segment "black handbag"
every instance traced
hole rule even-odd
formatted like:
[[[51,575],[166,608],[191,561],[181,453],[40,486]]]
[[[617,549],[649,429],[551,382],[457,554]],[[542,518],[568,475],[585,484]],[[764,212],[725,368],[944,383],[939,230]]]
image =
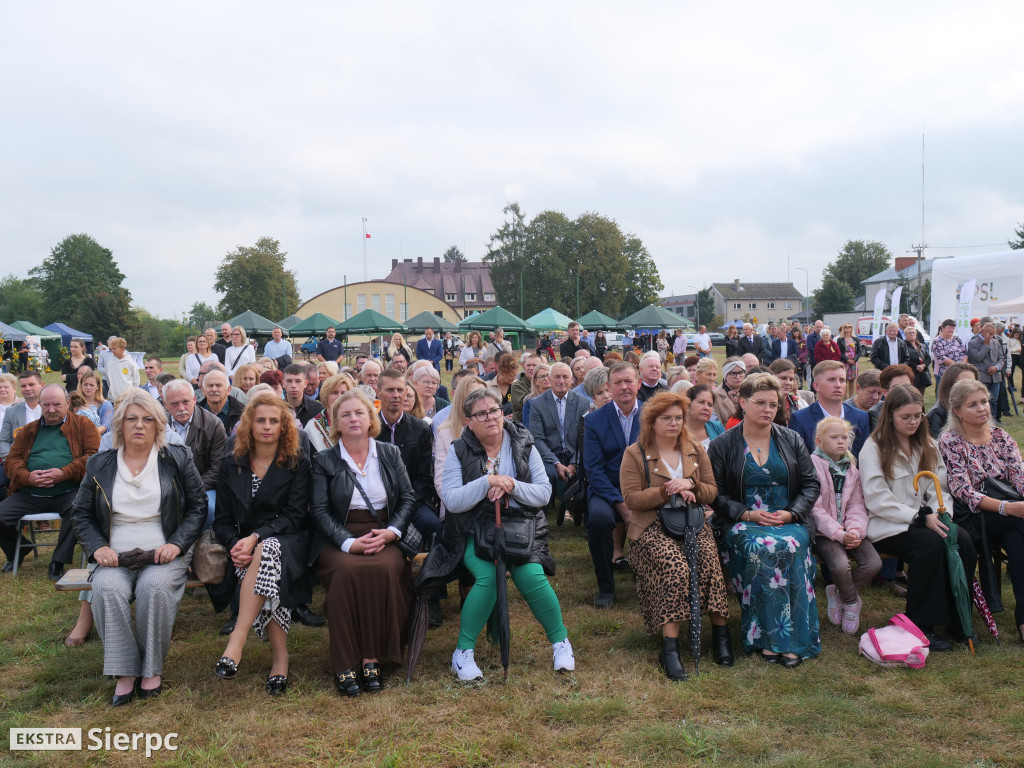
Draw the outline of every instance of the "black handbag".
[[[533,553],[533,546],[536,530],[536,519],[532,511],[519,508],[506,508],[502,515],[502,526],[505,538],[505,559],[507,564],[520,565],[528,563]],[[474,546],[477,557],[489,561],[495,561],[494,549],[496,518],[494,511],[484,510],[477,515],[473,525]]]
[[[660,508],[657,513],[657,518],[666,534],[673,539],[682,540],[687,531],[691,531],[695,536],[700,533],[705,523],[705,514],[703,505],[683,503],[679,495],[673,495],[667,504]],[[648,465],[643,457],[647,454],[643,447],[639,445],[644,466],[647,483],[649,487],[653,487]]]
[[[998,500],[1003,501],[1015,502],[1024,500],[1021,494],[1017,492],[1015,488],[1004,480],[1000,478],[986,477],[984,480],[983,490],[985,495]]]

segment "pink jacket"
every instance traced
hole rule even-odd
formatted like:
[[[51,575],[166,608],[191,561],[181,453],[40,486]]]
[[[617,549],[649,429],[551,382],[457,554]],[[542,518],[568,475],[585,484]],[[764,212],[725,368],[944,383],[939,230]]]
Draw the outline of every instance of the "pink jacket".
[[[819,497],[812,510],[812,517],[819,535],[841,542],[846,532],[855,532],[860,539],[866,536],[868,518],[860,480],[859,470],[854,466],[849,467],[843,487],[842,498],[844,524],[839,524],[835,498],[835,493],[828,462],[819,456],[812,454],[811,459],[815,467],[821,490]]]

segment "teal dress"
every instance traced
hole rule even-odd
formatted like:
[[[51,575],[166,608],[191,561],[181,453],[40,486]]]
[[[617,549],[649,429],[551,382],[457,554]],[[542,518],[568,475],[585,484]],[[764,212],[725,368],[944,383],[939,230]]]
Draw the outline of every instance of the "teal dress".
[[[765,526],[755,523],[737,522],[728,529],[725,538],[726,551],[723,555],[741,602],[741,630],[745,653],[761,648],[778,653],[793,653],[803,658],[815,657],[820,651],[819,623],[814,591],[815,566],[811,556],[809,531],[804,525],[793,523],[781,526]],[[772,441],[768,460],[762,468],[747,449],[745,456],[743,479],[747,509],[775,511],[789,508],[788,482],[789,470]]]

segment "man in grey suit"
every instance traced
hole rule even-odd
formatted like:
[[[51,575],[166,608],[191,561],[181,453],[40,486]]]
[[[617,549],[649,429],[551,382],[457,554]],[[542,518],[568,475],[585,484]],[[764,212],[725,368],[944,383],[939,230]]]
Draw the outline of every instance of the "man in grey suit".
[[[192,451],[192,458],[203,480],[203,487],[208,499],[208,512],[204,530],[212,525],[216,501],[216,492],[221,462],[226,450],[227,434],[220,419],[205,409],[196,407],[196,395],[190,384],[182,379],[176,379],[163,387],[163,403],[170,416],[169,425]]]
[[[978,369],[980,381],[985,384],[989,391],[992,414],[996,421],[999,422],[998,402],[1005,368],[1005,359],[1003,355],[1001,344],[995,338],[995,324],[987,321],[982,328],[981,333],[971,339],[968,344],[968,361]]]
[[[573,379],[571,369],[565,363],[556,363],[551,366],[549,374],[550,389],[531,401],[529,427],[553,488],[559,479],[564,481],[576,474],[576,468],[571,462],[576,452],[579,421],[589,408],[588,399],[570,391]]]

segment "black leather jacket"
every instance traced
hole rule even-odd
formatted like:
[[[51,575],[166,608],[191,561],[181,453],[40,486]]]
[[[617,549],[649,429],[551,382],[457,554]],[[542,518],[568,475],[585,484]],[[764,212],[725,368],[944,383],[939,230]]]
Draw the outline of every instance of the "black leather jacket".
[[[312,460],[312,477],[310,489],[310,513],[314,528],[307,560],[311,565],[328,543],[340,549],[345,540],[354,537],[345,527],[353,494],[362,499],[355,487],[355,476],[336,447],[317,453]],[[415,495],[398,447],[377,440],[376,447],[382,480],[388,496],[387,510],[376,510],[386,526],[395,528],[404,533],[415,507]]]
[[[723,534],[728,526],[738,521],[747,509],[743,479],[744,454],[745,444],[743,439],[742,424],[718,436],[710,442],[708,452],[718,489],[718,495],[713,503],[715,514],[714,525],[717,533]],[[812,542],[815,534],[811,511],[819,495],[819,484],[814,466],[801,436],[790,429],[773,424],[771,428],[771,438],[789,470],[789,510],[797,518],[793,521],[810,528]]]
[[[166,445],[158,452],[158,466],[161,489],[161,521],[166,543],[177,545],[183,554],[198,540],[207,514],[208,504],[201,477],[192,459],[191,450],[185,446]],[[96,454],[89,459],[84,478],[79,488],[70,516],[78,539],[90,559],[97,549],[109,545],[110,533],[111,503],[117,468],[117,449],[110,449]]]

